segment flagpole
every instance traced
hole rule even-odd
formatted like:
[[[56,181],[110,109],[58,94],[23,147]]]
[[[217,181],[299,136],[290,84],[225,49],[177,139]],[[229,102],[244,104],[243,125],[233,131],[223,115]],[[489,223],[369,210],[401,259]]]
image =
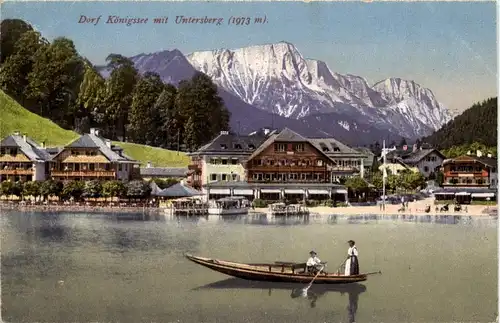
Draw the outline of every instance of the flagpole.
[[[386,154],[387,154],[385,146],[385,140],[383,140],[383,146],[382,150],[383,160],[383,202],[382,200],[383,206],[383,210],[385,214],[386,207],[385,209],[386,197],[386,179],[387,175],[386,164]]]

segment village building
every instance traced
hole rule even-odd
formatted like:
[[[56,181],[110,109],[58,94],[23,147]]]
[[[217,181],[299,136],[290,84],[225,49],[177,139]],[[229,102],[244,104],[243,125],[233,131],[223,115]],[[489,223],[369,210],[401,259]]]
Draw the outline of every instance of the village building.
[[[154,179],[168,180],[169,179],[182,179],[186,177],[188,173],[188,167],[154,167],[149,161],[145,167],[140,167],[140,175],[142,179],[148,181]]]
[[[360,172],[355,163],[338,165],[334,157],[340,160],[350,160],[362,155],[355,151],[347,151],[348,147],[342,145],[335,140],[325,139],[308,139],[286,128],[279,132],[275,131],[267,133],[263,136],[256,133],[258,139],[252,138],[252,149],[248,149],[240,160],[240,167],[237,171],[232,168],[233,174],[241,175],[232,180],[224,180],[208,175],[215,173],[215,169],[207,167],[200,172],[204,174],[203,189],[210,199],[233,195],[245,196],[250,199],[256,198],[270,200],[323,199],[321,200],[334,199],[340,201],[346,201],[347,189],[343,186],[337,183],[337,179],[343,176],[351,176]],[[328,144],[334,154],[330,156],[320,147],[324,144]],[[332,142],[348,153],[343,156],[332,146]],[[217,151],[213,151],[211,156],[221,154],[219,147]],[[200,151],[194,154],[194,157],[200,158]],[[207,146],[201,148],[206,155]],[[215,139],[210,145],[215,148],[214,143]],[[209,172],[203,173],[206,168]]]
[[[134,174],[134,167],[140,163],[125,155],[122,148],[113,144],[110,140],[101,137],[97,129],[92,128],[89,134],[80,135],[80,137],[58,151],[52,158],[50,164],[50,175],[53,180],[118,180],[127,181],[133,178]]]
[[[40,145],[25,135],[22,135],[18,132],[15,133],[3,139],[0,143],[0,181],[43,181],[49,176],[49,162],[51,158],[50,154]]]
[[[424,146],[419,147],[415,144],[411,150],[401,149],[397,149],[388,153],[386,157],[387,162],[386,167],[393,174],[398,174],[402,171],[407,170],[420,172],[425,178],[433,177],[440,169],[445,157],[439,150],[431,148],[424,148]],[[383,170],[383,165],[378,168]]]
[[[478,151],[476,155],[471,154],[444,160],[442,168],[444,177],[443,180],[442,189],[433,192],[437,200],[456,200],[460,203],[470,203],[471,200],[493,200],[497,194],[498,180],[498,173],[497,169],[498,161],[490,155],[484,156]]]
[[[354,149],[363,155],[363,161],[362,165],[364,177],[365,179],[367,174],[371,174],[373,171],[374,164],[376,156],[375,155],[368,147],[358,147]]]
[[[188,153],[192,161],[188,167],[189,173],[186,183],[200,189],[205,185],[217,182],[237,182],[246,180],[246,172],[244,166],[247,160],[252,154],[266,139],[270,132],[257,133],[253,135],[241,135],[225,131],[223,131],[211,141],[194,152]],[[226,192],[226,189],[220,192]]]
[[[333,138],[308,138],[308,142],[309,142],[316,147],[316,149],[320,150],[336,163],[331,167],[334,174],[333,180],[338,183],[342,177],[360,176],[360,177],[364,178],[365,170],[364,162],[367,157],[366,155],[344,144]]]

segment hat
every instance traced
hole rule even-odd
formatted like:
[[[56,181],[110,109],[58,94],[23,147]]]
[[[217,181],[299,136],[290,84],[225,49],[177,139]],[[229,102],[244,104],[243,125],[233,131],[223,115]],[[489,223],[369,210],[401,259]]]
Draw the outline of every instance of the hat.
[[[355,243],[355,241],[351,240],[349,240],[348,243],[356,244]]]
[[[310,254],[318,254],[314,251],[310,251]]]

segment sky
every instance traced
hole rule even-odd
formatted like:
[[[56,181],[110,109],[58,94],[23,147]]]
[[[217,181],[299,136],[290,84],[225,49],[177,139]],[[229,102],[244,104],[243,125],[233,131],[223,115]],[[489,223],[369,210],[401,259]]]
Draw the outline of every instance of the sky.
[[[16,18],[29,22],[49,40],[62,36],[72,39],[80,53],[96,64],[103,64],[108,53],[117,53],[127,56],[177,48],[186,55],[194,51],[227,48],[231,49],[254,45],[287,41],[294,44],[304,57],[325,61],[331,70],[338,73],[362,76],[371,84],[386,78],[395,77],[412,80],[432,90],[439,101],[451,110],[463,111],[474,103],[497,95],[496,2],[308,2],[193,2],[78,2],[3,2],[1,19]],[[203,17],[224,18],[222,25],[193,24],[175,24],[175,18],[182,15],[188,17]],[[105,23],[110,15],[134,18],[149,18],[147,23],[130,25]],[[229,25],[229,18],[240,17],[266,17],[266,24]],[[82,15],[91,18],[101,17],[97,24],[79,22]],[[154,24],[152,20],[157,17],[169,17],[168,24]]]

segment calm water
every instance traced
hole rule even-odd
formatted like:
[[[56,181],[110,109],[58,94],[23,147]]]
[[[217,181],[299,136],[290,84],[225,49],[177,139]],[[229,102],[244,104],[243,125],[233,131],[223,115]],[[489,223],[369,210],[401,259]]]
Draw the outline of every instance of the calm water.
[[[130,216],[124,218],[103,214],[53,214],[5,212],[0,217],[2,229],[1,251],[2,319],[9,322],[301,322],[370,322],[490,322],[495,319],[497,310],[497,220],[460,218],[392,218],[361,217],[349,220],[339,217],[311,217],[306,221],[299,218],[285,221],[268,220],[255,216],[225,219],[214,218],[193,220],[158,217],[150,219]],[[189,252],[194,254],[244,262],[305,261],[311,249],[315,249],[322,260],[329,262],[329,270],[334,271],[347,252],[347,239],[356,240],[360,255],[360,268],[362,272],[382,270],[382,275],[373,275],[363,284],[328,287],[313,285],[306,298],[296,292],[302,285],[255,283],[233,279],[185,260],[182,253]]]

